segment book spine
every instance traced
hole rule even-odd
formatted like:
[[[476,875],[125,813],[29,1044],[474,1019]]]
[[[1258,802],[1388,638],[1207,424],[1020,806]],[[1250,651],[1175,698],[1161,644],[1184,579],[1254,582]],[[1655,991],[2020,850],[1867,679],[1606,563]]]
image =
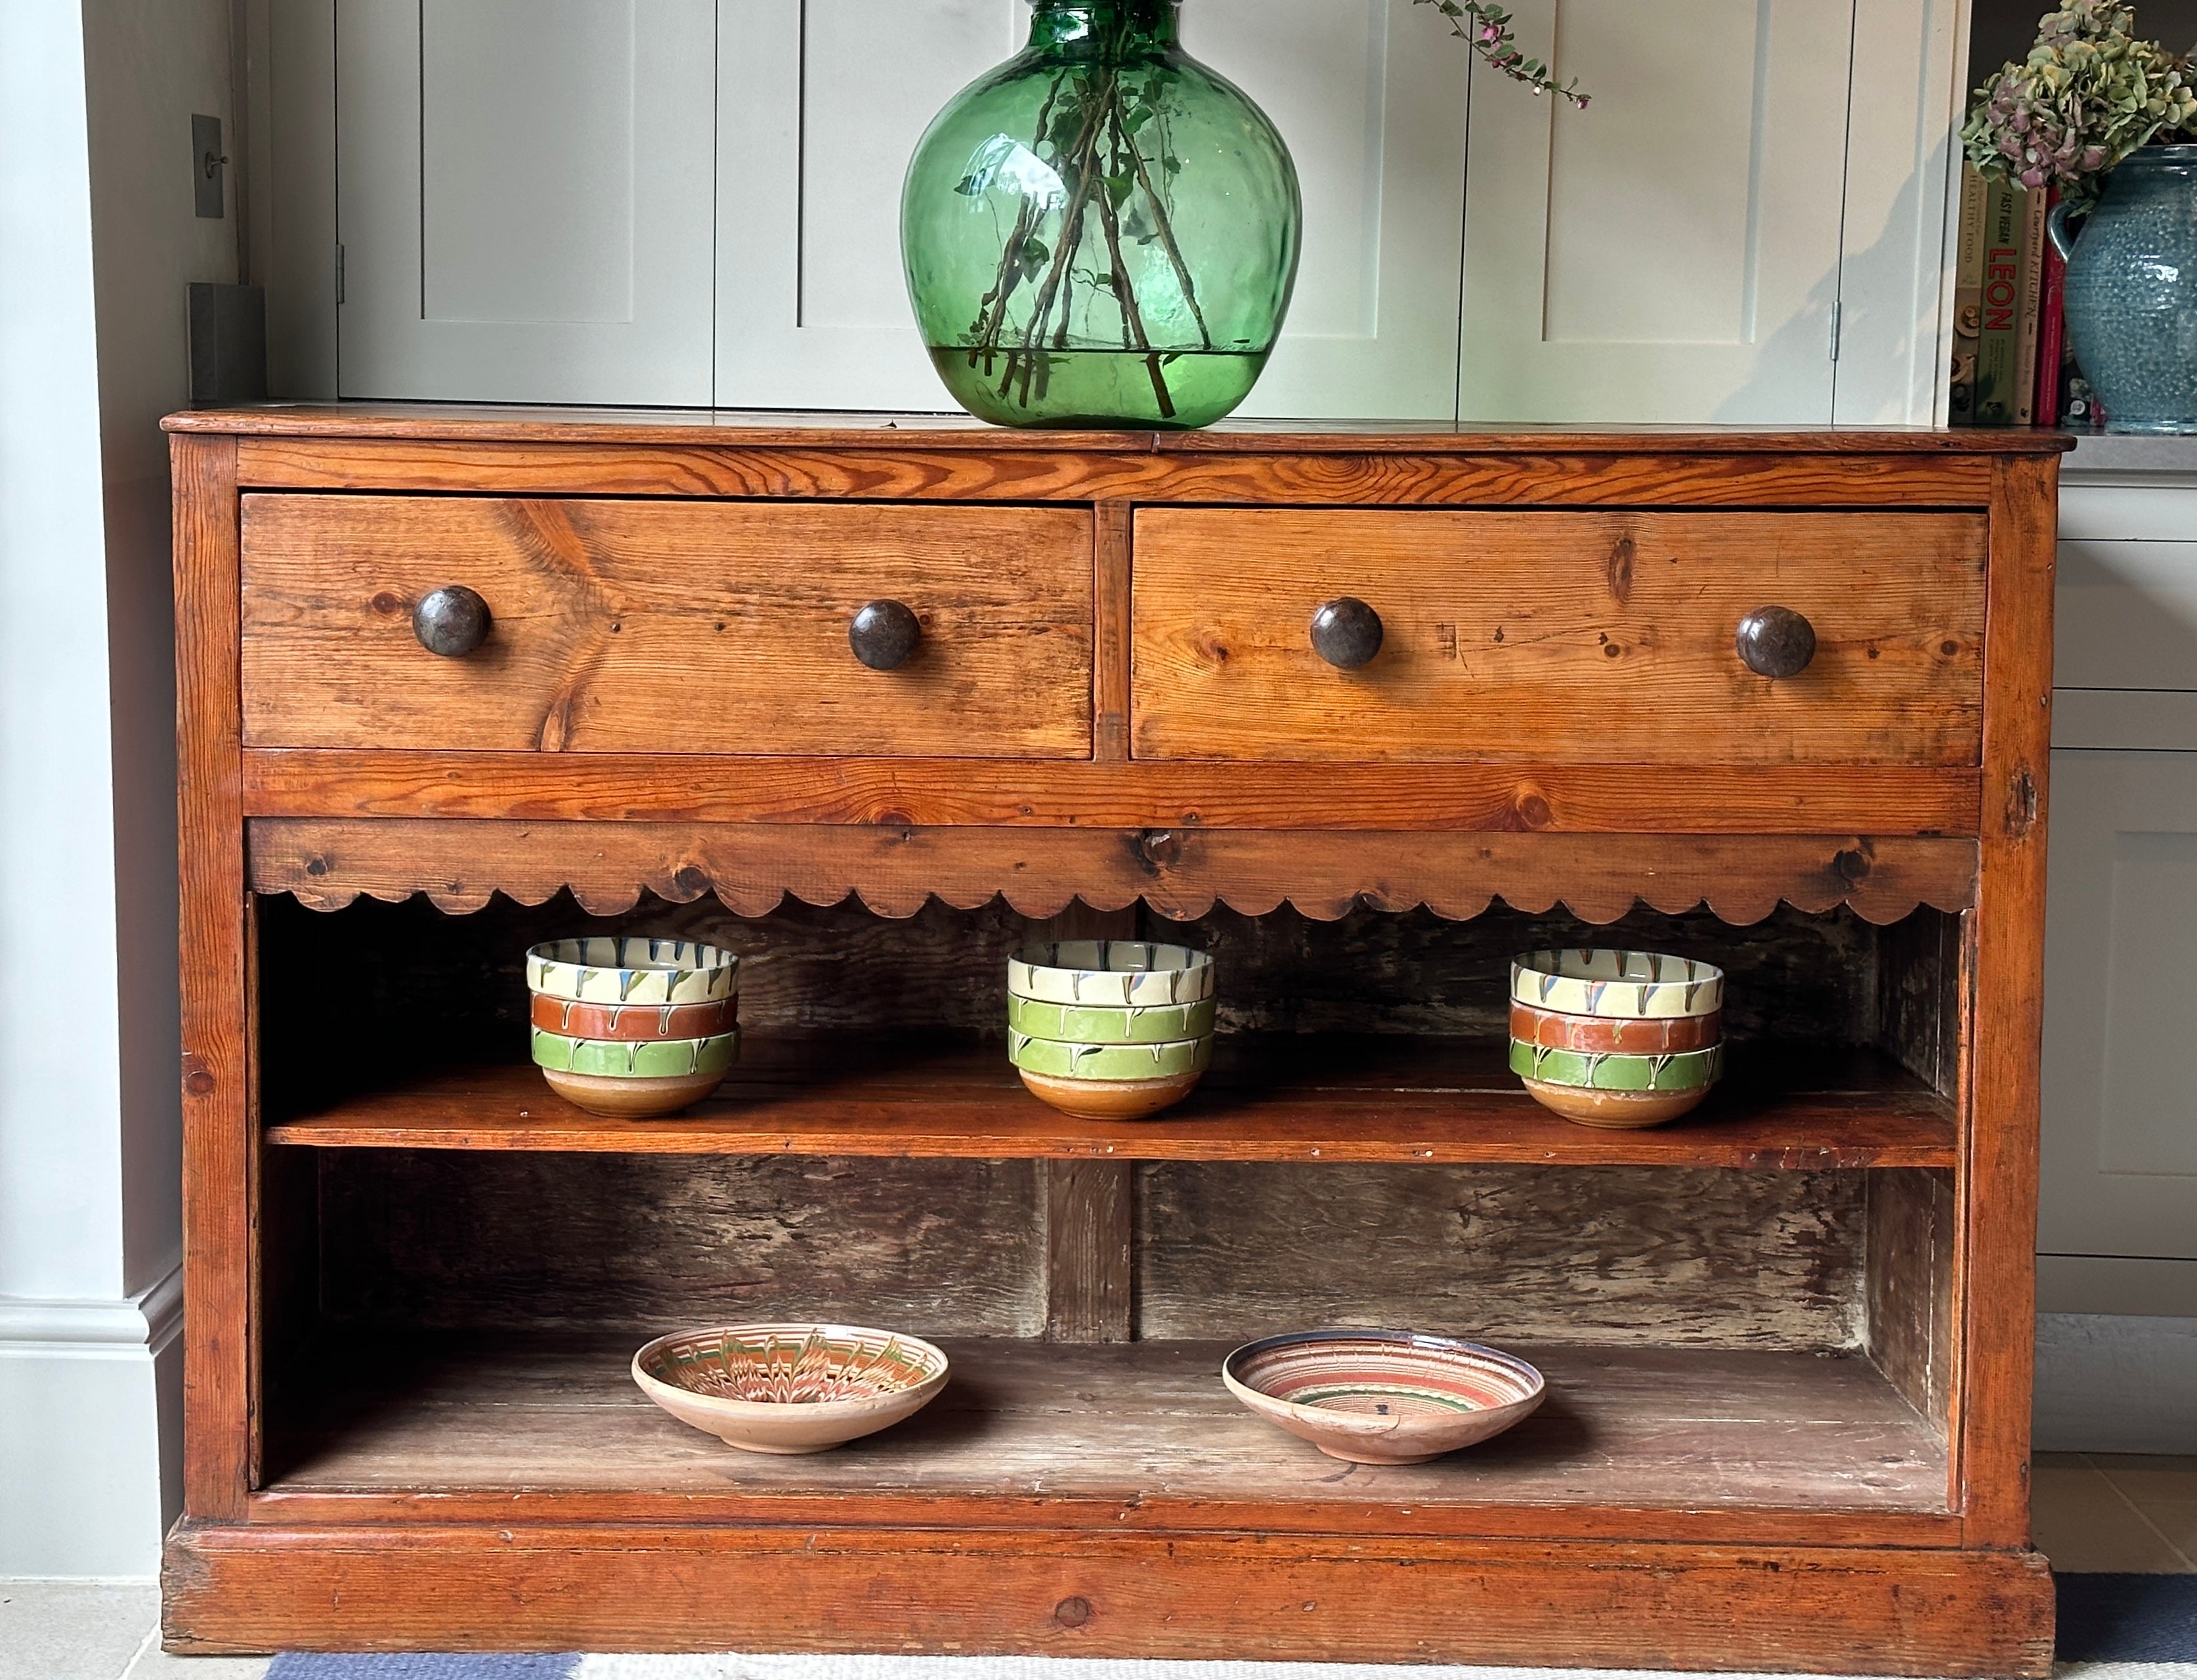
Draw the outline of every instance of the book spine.
[[[1991,179],[1986,184],[1982,250],[1981,298],[1974,409],[1976,425],[2002,426],[2013,424],[2015,408],[2014,395],[2021,294],[2021,190],[2006,179]]]
[[[2026,426],[2034,423],[2040,317],[2046,193],[2042,188],[2022,190],[2019,202],[2021,221],[2021,266],[2020,314],[2017,320],[2013,425]]]
[[[2043,264],[2038,334],[2036,393],[2032,424],[2048,428],[2059,425],[2064,344],[2064,261],[2048,240],[2043,241]],[[2047,194],[2046,215],[2060,199],[2056,189]]]
[[[1986,185],[1973,164],[1962,163],[1956,263],[1949,414],[1951,425],[1974,424],[1979,339],[1981,316]]]

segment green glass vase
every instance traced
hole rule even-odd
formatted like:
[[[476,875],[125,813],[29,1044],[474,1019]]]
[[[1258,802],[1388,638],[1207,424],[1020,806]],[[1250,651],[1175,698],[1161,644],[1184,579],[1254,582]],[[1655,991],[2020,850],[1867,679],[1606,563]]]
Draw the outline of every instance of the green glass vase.
[[[1036,0],[1026,49],[962,91],[930,125],[912,158],[902,196],[902,249],[911,299],[933,362],[954,399],[977,417],[1005,426],[1184,428],[1209,425],[1241,404],[1263,369],[1286,315],[1300,251],[1301,205],[1294,164],[1275,127],[1243,93],[1180,50],[1176,0]]]

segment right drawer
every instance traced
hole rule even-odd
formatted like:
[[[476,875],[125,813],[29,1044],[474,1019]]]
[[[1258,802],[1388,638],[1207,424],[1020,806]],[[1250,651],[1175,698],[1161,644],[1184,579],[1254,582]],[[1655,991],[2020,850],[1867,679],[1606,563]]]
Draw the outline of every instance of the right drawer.
[[[1971,514],[1182,509],[1140,510],[1134,531],[1133,729],[1135,756],[1162,759],[1964,766],[1980,762],[1987,522]],[[1736,645],[1748,620],[1764,630],[1750,645],[1758,663],[1790,665],[1812,632],[1813,656],[1793,675],[1759,675]]]

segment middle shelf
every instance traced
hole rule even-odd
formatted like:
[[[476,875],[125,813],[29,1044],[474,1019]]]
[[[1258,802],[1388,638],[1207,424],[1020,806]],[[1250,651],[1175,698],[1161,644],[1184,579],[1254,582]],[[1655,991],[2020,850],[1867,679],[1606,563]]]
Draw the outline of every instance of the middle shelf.
[[[409,1075],[376,1088],[270,1114],[270,1143],[320,1147],[722,1155],[1525,1164],[1813,1169],[1954,1166],[1958,1133],[1953,1103],[1889,1057],[1864,1048],[1735,1042],[1729,1077],[1705,1106],[1680,1121],[1646,1131],[1603,1131],[1562,1121],[1534,1104],[1507,1068],[1502,1040],[1401,1034],[1232,1034],[1218,1040],[1213,1071],[1190,1101],[1152,1121],[1076,1120],[1043,1106],[1023,1089],[998,1040],[970,1034],[756,1034],[744,1040],[741,1064],[713,1097],[671,1119],[623,1121],[590,1115],[556,1097],[531,1065],[475,1065]]]

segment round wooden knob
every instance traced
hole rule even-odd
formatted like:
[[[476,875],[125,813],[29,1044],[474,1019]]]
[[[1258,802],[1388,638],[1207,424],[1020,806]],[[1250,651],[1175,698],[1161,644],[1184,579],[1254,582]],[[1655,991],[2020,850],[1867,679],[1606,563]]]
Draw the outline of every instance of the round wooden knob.
[[[1313,647],[1321,658],[1340,669],[1355,669],[1368,664],[1380,652],[1383,640],[1383,627],[1378,613],[1363,600],[1343,596],[1323,604],[1313,615],[1310,634]]]
[[[855,614],[849,629],[849,643],[857,659],[868,669],[886,672],[899,667],[913,653],[920,638],[921,628],[915,613],[903,603],[888,599],[867,603]]]
[[[1795,677],[1809,666],[1816,652],[1816,636],[1810,621],[1797,611],[1774,605],[1752,611],[1739,623],[1735,644],[1739,658],[1751,671],[1772,680]]]
[[[478,593],[464,586],[452,585],[436,589],[420,600],[412,618],[417,640],[429,652],[440,657],[456,658],[472,653],[484,643],[491,628],[492,617],[487,603]]]

